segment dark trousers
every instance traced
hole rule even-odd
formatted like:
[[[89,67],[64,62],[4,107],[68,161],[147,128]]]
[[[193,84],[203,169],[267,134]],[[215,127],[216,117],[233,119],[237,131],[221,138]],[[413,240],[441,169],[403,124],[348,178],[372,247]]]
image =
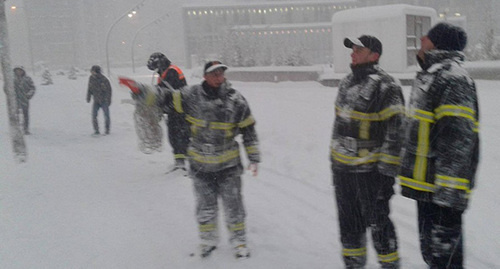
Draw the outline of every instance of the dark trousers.
[[[168,130],[168,136],[171,147],[172,146],[175,159],[185,159],[186,157],[188,144],[189,144],[190,131],[189,126],[185,119],[185,115],[177,113],[169,113],[166,122]]]
[[[23,115],[23,128],[24,132],[29,132],[29,103],[28,103],[24,105],[20,105],[18,108],[18,113]]]
[[[397,239],[394,226],[389,216],[390,212],[389,201],[394,192],[393,188],[394,178],[383,175],[377,172],[363,173],[345,173],[334,171],[334,180],[335,194],[337,203],[341,242],[343,246],[343,258],[347,268],[363,268],[366,263],[366,230],[370,228],[374,246],[378,254],[378,260],[382,268],[399,268],[399,256],[397,250]]]
[[[105,122],[105,126],[106,132],[109,132],[110,128],[110,120],[109,105],[105,104],[101,104],[94,102],[92,108],[92,121],[93,127],[96,132],[99,132],[99,127],[97,117],[99,108],[100,110],[101,108],[104,114]]]
[[[418,213],[419,234],[421,251],[424,261],[433,269],[459,269],[463,268],[463,245],[462,222],[462,217],[463,211],[450,208],[442,207],[430,202],[425,202],[417,201]]]

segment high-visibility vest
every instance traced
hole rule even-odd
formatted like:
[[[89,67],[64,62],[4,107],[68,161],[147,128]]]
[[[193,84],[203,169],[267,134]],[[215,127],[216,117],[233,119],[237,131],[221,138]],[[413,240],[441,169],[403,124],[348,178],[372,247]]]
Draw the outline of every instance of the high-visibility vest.
[[[169,70],[174,69],[178,74],[179,81],[180,80],[186,79],[181,69],[178,67],[172,64],[161,74],[161,75],[158,79],[158,84],[162,82],[166,77]]]

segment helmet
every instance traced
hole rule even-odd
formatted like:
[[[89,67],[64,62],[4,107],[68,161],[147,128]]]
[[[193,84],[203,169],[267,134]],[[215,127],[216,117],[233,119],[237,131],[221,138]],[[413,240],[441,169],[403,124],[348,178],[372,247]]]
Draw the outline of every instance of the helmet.
[[[163,54],[159,52],[154,52],[156,53],[151,54],[150,58],[148,59],[147,66],[149,70],[166,69],[170,64],[171,63],[169,59]]]

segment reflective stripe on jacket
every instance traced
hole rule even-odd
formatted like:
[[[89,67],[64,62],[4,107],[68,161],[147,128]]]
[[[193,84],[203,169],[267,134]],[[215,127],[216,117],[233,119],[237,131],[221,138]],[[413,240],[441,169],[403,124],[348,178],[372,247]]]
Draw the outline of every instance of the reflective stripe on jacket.
[[[464,210],[467,206],[470,192],[474,185],[475,175],[479,159],[479,117],[477,96],[474,82],[462,66],[464,55],[460,52],[434,50],[426,53],[426,61],[432,64],[429,68],[418,73],[413,85],[406,124],[405,140],[401,157],[402,163],[399,177],[403,195],[415,199],[436,203],[443,206]]]
[[[401,126],[404,116],[404,101],[401,88],[394,79],[377,66],[373,64],[360,67],[356,70],[363,71],[361,76],[354,76],[352,72],[340,82],[335,109],[335,120],[330,148],[332,165],[333,169],[354,173],[378,171],[386,176],[396,176],[399,164],[399,155],[402,135]]]
[[[196,85],[181,91],[171,91],[173,105],[177,113],[185,113],[187,122],[191,125],[191,140],[188,151],[191,166],[195,171],[198,170],[205,172],[214,172],[241,164],[239,146],[235,139],[236,136],[241,134],[244,146],[248,157],[251,162],[260,162],[260,153],[258,149],[258,141],[254,126],[256,121],[251,114],[248,104],[243,96],[235,90],[226,82],[219,89],[216,97],[207,95],[202,85]]]

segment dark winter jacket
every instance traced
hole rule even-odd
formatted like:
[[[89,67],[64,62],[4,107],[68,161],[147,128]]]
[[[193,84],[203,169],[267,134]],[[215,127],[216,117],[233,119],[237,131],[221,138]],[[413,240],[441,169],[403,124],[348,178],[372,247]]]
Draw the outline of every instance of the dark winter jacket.
[[[25,70],[21,67],[17,67],[13,70],[19,69],[23,72],[19,77],[16,73],[14,79],[14,86],[16,94],[18,106],[23,107],[24,107],[28,106],[29,102],[30,99],[34,96],[35,92],[36,89],[33,81],[30,77],[26,75]]]
[[[404,116],[404,101],[401,88],[397,82],[376,64],[370,63],[352,67],[353,72],[343,79],[340,84],[335,107],[336,114],[331,144],[331,154],[332,168],[336,171],[357,173],[377,171],[385,175],[395,177],[400,163],[399,157],[402,135],[401,127]]]
[[[171,102],[178,113],[185,113],[187,122],[191,125],[191,140],[189,145],[188,154],[190,161],[190,166],[193,171],[216,172],[228,168],[241,165],[239,145],[234,138],[241,133],[243,142],[249,160],[253,163],[260,163],[260,154],[258,148],[258,138],[254,127],[255,122],[246,99],[227,82],[218,89],[212,89],[205,82],[201,85],[196,85],[181,91],[177,90],[173,91],[158,87],[156,95],[159,99],[156,103],[160,105]]]
[[[159,69],[157,73],[161,76],[158,79],[158,86],[168,88],[168,85],[174,89],[180,90],[182,91],[187,86],[187,82],[182,70],[178,67],[172,64],[168,60],[168,66]],[[172,105],[170,101],[170,103],[166,103],[161,105],[165,113],[170,114],[175,113]]]
[[[412,90],[406,127],[405,140],[401,156],[402,160],[401,169],[399,177],[403,195],[410,198],[434,203],[446,207],[463,210],[467,207],[469,195],[475,184],[475,175],[479,158],[479,137],[478,133],[479,119],[478,103],[475,84],[462,66],[464,56],[461,52],[451,51],[431,50],[426,53],[422,71],[417,74]]]
[[[111,105],[112,89],[109,80],[105,76],[100,73],[95,73],[90,76],[88,85],[87,98],[87,102],[90,102],[92,96],[93,96],[94,102],[98,104],[107,105]]]

